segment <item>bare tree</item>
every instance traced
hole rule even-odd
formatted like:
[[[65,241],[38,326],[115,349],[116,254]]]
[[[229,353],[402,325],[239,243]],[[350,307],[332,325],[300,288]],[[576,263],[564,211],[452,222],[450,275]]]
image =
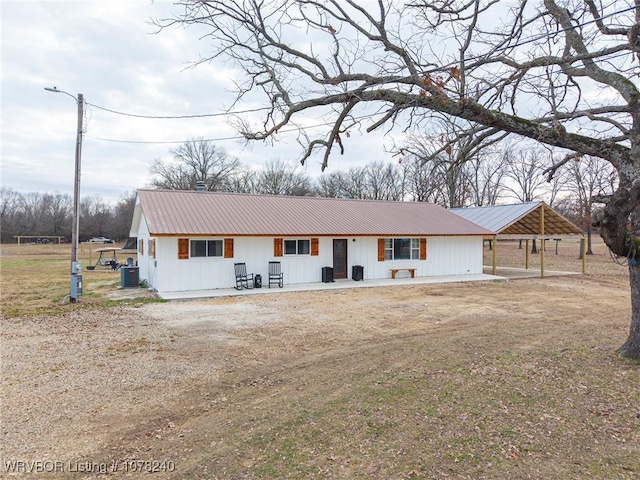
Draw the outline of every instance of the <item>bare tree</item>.
[[[640,93],[635,72],[640,54],[640,10],[636,4],[618,0],[602,3],[591,0],[545,0],[533,6],[524,0],[470,0],[466,2],[415,1],[401,4],[390,0],[362,3],[351,0],[301,0],[286,2],[247,0],[182,0],[177,3],[184,7],[178,17],[159,23],[161,27],[196,24],[209,28],[204,38],[215,46],[211,57],[200,60],[207,63],[218,57],[227,57],[243,70],[243,82],[239,84],[238,101],[250,92],[264,93],[267,110],[259,127],[241,122],[242,133],[248,140],[268,140],[286,126],[300,126],[302,120],[320,116],[331,123],[320,136],[312,138],[301,128],[300,141],[304,143],[302,161],[319,152],[326,167],[331,153],[350,148],[346,133],[359,124],[368,133],[384,126],[389,130],[418,131],[431,121],[435,112],[470,121],[469,133],[489,137],[505,132],[563,149],[567,155],[546,170],[550,177],[575,155],[594,155],[611,163],[619,173],[619,186],[606,202],[601,214],[594,221],[607,245],[615,255],[628,257],[632,297],[632,317],[629,337],[619,351],[626,357],[640,358],[640,237],[628,222],[630,214],[640,202]],[[301,42],[299,32],[306,32]]]
[[[1,185],[0,190],[0,224],[1,240],[3,243],[13,241],[13,236],[19,234],[16,223],[20,212],[20,194],[9,188]]]
[[[567,177],[563,174],[555,175],[548,179],[548,202],[550,206],[554,207],[558,201],[558,200],[562,198],[562,194],[566,191]],[[551,164],[555,164],[556,160],[552,156],[551,160]]]
[[[93,236],[107,236],[112,215],[111,210],[111,206],[98,194],[93,196],[83,197],[80,202],[80,239],[87,239]]]
[[[443,206],[451,208],[464,206],[470,203],[478,203],[478,196],[481,182],[480,175],[481,166],[491,147],[506,136],[506,134],[491,136],[476,134],[469,123],[449,116],[443,116],[428,128],[430,133],[409,137],[403,150],[408,152],[421,159],[423,163],[432,162],[431,174],[439,179],[435,182],[440,190],[439,201]],[[501,173],[499,168],[496,173]]]
[[[468,203],[470,193],[470,189],[466,173],[466,163],[451,155],[442,155],[435,159],[432,174],[438,179],[437,184],[439,188],[439,203],[446,208],[454,208],[461,207]]]
[[[405,168],[400,168],[394,164],[382,161],[373,161],[362,167],[352,167],[347,172],[338,171],[323,175],[317,180],[316,193],[320,196],[334,198],[344,197],[360,199],[383,200],[390,200],[399,201],[403,200],[407,192],[407,173]]]
[[[339,198],[346,195],[344,186],[346,183],[345,173],[341,171],[335,171],[330,173],[324,173],[318,180],[316,188],[316,191],[319,196],[329,198]]]
[[[376,200],[401,200],[404,195],[403,182],[403,178],[392,163],[380,161],[375,161],[365,165],[366,198]]]
[[[389,195],[388,199],[392,201],[401,201],[406,200],[409,186],[409,172],[405,165],[400,164],[398,165],[387,163],[387,175],[389,179]]]
[[[500,157],[490,153],[486,155],[479,155],[470,161],[468,173],[473,206],[486,206],[495,205],[502,194],[504,189],[503,182],[506,172],[505,165]]]
[[[518,151],[514,148],[509,148],[504,151],[504,162],[506,165],[505,177],[512,181],[505,184],[504,188],[511,196],[516,198],[520,202],[532,202],[542,196],[547,183],[542,173],[547,163],[545,159],[548,155],[540,149],[523,149]]]
[[[48,207],[46,203],[46,194],[38,192],[30,192],[20,196],[20,210],[22,211],[20,229],[30,235],[46,234],[50,225],[48,221]]]
[[[71,225],[70,218],[72,206],[72,200],[70,195],[58,193],[51,194],[45,192],[42,197],[45,220],[45,230],[48,235],[64,235],[71,230]]]
[[[401,159],[403,167],[407,173],[407,195],[409,200],[420,202],[428,202],[437,203],[437,197],[439,190],[438,181],[433,174],[433,162],[425,162],[420,158],[413,155],[406,155]]]
[[[200,138],[191,140],[169,151],[173,157],[173,162],[167,162],[157,159],[153,162],[150,168],[150,172],[154,177],[150,185],[156,188],[179,190],[194,190],[198,181],[204,181],[208,191],[225,191],[229,189],[229,181],[233,174],[240,166],[239,160],[229,156],[223,148],[217,147],[209,141]]]
[[[111,221],[109,222],[108,237],[117,240],[121,240],[129,238],[130,230],[135,207],[136,197],[136,191],[122,193],[115,205],[111,210],[112,212]]]
[[[257,174],[257,193],[277,195],[312,196],[314,192],[310,179],[305,173],[298,171],[297,166],[289,164],[282,160],[270,160],[266,165],[264,170]]]
[[[366,169],[362,167],[350,167],[347,171],[344,177],[343,192],[342,196],[354,199],[368,199],[369,195],[366,178]]]
[[[255,194],[259,188],[257,187],[258,180],[256,172],[246,167],[240,167],[233,172],[228,181],[229,183],[229,191],[239,193],[246,193]]]
[[[566,186],[571,196],[575,218],[578,224],[587,231],[587,254],[593,255],[591,233],[592,216],[597,199],[611,196],[616,187],[617,181],[616,172],[609,163],[599,158],[590,156],[577,157],[574,162],[570,162],[565,170]]]

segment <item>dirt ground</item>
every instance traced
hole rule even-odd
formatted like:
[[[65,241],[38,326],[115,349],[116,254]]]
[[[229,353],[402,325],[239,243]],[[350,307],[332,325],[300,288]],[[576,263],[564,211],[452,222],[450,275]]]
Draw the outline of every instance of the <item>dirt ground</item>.
[[[151,469],[161,478],[639,478],[640,373],[637,365],[623,363],[613,352],[626,338],[631,310],[625,270],[613,273],[509,281],[304,292],[126,306],[54,316],[4,318],[2,324],[2,475],[38,478],[92,478],[105,474],[145,479]]]

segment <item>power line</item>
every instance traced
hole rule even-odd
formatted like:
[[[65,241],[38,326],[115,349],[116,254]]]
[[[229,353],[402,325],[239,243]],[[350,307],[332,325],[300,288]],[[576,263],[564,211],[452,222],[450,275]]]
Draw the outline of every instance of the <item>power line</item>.
[[[180,144],[189,142],[193,140],[165,141],[146,141],[124,140],[112,139],[96,137],[89,137],[98,140],[115,143],[138,144]],[[334,124],[327,122],[325,123],[302,127],[298,127],[287,129],[282,129],[277,132],[281,133],[287,133],[303,129],[307,129],[331,126]],[[216,142],[234,140],[243,140],[246,138],[241,135],[237,135],[238,136],[221,137],[209,139],[205,139],[202,141],[211,142]]]
[[[126,140],[111,139],[107,138],[89,136],[89,138],[102,141],[114,143],[135,144],[178,144],[187,143],[193,140],[165,141],[148,141]],[[240,135],[238,136],[222,137],[211,139],[203,139],[203,141],[208,142],[215,142],[233,140],[240,140],[245,138]]]
[[[135,114],[113,110],[105,107],[100,106],[87,102],[84,103],[98,109],[111,113],[119,115],[137,118],[152,119],[185,119],[202,118],[213,117],[228,116],[238,114],[250,113],[269,109],[269,107],[264,107],[232,112],[225,112],[201,114],[185,115],[170,115],[165,116],[145,115]]]

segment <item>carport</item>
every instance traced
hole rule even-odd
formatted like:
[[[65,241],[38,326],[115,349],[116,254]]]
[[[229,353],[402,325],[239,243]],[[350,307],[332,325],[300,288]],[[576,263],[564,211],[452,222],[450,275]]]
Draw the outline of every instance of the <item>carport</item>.
[[[540,276],[544,278],[545,270],[545,241],[549,239],[572,239],[581,241],[581,248],[582,274],[586,273],[585,232],[544,202],[538,201],[508,205],[499,205],[483,207],[454,208],[450,211],[464,218],[497,233],[492,240],[492,274],[496,275],[498,249],[496,240],[525,240],[525,269],[529,269],[529,241],[535,239],[540,241],[540,253],[541,257]]]

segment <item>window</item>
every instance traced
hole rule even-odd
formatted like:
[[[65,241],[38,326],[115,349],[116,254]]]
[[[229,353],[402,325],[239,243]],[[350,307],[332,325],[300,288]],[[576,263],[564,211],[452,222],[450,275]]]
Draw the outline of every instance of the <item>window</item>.
[[[301,239],[299,240],[284,240],[284,255],[310,255],[310,239]]]
[[[223,257],[223,240],[190,240],[190,257]]]
[[[420,259],[420,239],[416,238],[388,238],[384,240],[384,260],[393,260]]]

